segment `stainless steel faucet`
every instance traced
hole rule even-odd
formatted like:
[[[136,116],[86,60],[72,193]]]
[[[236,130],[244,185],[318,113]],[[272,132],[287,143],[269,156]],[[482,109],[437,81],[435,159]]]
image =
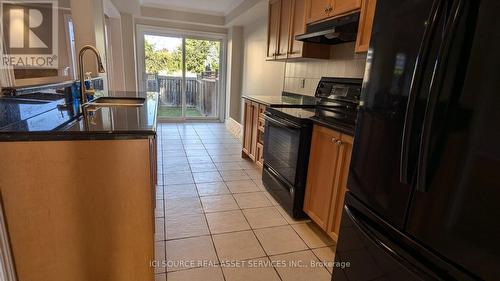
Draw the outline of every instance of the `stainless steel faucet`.
[[[84,104],[87,102],[87,97],[86,95],[87,93],[85,89],[85,84],[84,65],[83,61],[84,55],[87,50],[90,50],[96,55],[98,67],[98,72],[101,73],[105,73],[105,70],[103,66],[101,57],[99,51],[94,47],[90,45],[85,45],[80,49],[79,54],[79,63],[78,61],[79,67],[80,89],[80,95],[81,103]]]

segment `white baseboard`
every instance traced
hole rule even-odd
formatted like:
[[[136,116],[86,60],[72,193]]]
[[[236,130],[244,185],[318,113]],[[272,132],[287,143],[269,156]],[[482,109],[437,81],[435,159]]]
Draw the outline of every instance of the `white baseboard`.
[[[228,118],[227,120],[226,118],[225,124],[226,128],[235,136],[239,139],[242,140],[243,138],[243,126],[232,118]]]

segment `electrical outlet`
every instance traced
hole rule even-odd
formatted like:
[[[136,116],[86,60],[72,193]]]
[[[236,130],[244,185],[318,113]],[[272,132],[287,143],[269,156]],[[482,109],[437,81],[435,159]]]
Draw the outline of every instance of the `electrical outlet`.
[[[305,78],[301,79],[300,84],[300,88],[303,88],[301,89],[305,88],[305,79],[303,79]]]

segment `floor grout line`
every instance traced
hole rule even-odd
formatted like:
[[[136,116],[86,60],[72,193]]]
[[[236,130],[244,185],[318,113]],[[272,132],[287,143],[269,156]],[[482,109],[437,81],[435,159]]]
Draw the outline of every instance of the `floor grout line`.
[[[194,134],[186,138],[181,133],[180,125],[176,124],[175,128],[179,137],[175,139],[175,146],[181,146],[185,155],[178,158],[186,158],[189,171],[185,171],[185,174],[189,172],[193,183],[180,184],[170,185],[166,184],[166,176],[165,169],[166,165],[165,158],[165,151],[164,147],[166,147],[169,139],[162,139],[164,132],[160,132],[160,145],[158,150],[161,150],[161,158],[157,162],[161,162],[162,176],[162,184],[161,186],[163,194],[162,200],[163,204],[164,236],[165,241],[156,241],[165,243],[165,258],[167,257],[166,242],[197,237],[210,236],[220,270],[225,281],[226,277],[222,268],[221,261],[213,237],[216,235],[228,234],[251,231],[264,253],[266,258],[270,260],[270,257],[308,251],[312,252],[315,259],[321,262],[321,258],[312,250],[320,248],[332,246],[323,246],[315,248],[311,248],[295,229],[293,224],[304,224],[310,221],[290,223],[285,216],[273,202],[266,195],[266,199],[271,202],[272,206],[263,206],[247,208],[243,209],[236,199],[234,194],[242,194],[262,192],[269,192],[257,182],[259,178],[253,178],[251,174],[255,174],[255,168],[245,168],[239,165],[240,169],[231,170],[219,169],[222,164],[217,163],[228,163],[233,162],[242,163],[242,161],[215,161],[216,157],[219,159],[227,157],[220,154],[210,153],[206,143],[202,140],[207,139],[214,140],[218,138],[217,134],[225,130],[220,130],[216,132],[211,129],[207,129],[213,137],[206,138],[206,133],[201,134],[195,127],[191,125],[189,131],[193,130]],[[205,222],[209,234],[176,238],[172,239],[167,239],[167,216],[166,212],[167,208],[167,195],[166,191],[168,186],[174,186],[177,185],[194,185],[197,196],[181,197],[179,198],[196,198],[202,206],[201,213],[192,213],[198,215],[203,215]],[[301,240],[306,245],[307,249],[282,253],[273,255],[269,255],[256,235],[255,231],[284,226],[288,226],[292,228],[294,232]],[[210,228],[208,221],[207,214],[233,212],[240,211],[244,218],[250,229],[244,230],[232,231],[214,234]],[[253,228],[245,215],[244,210],[262,209],[271,208],[275,209],[286,224],[259,228]],[[229,196],[236,202],[238,209],[210,212],[206,212],[201,197],[220,196]],[[215,170],[205,171],[199,173],[217,172],[222,181],[196,182],[193,174],[198,172],[193,171],[193,165],[201,165],[205,164],[215,166]],[[223,183],[230,193],[218,194],[201,195],[197,185],[209,184],[212,183]],[[255,191],[232,193],[227,184],[233,181],[250,181],[258,187],[259,191]],[[249,178],[244,180],[225,180],[222,171],[241,171]],[[199,149],[203,155],[193,155],[189,156],[186,151],[191,148],[185,146],[185,144],[199,144],[204,149]],[[205,161],[198,162],[192,161],[188,158],[206,158],[212,161]],[[212,144],[210,140],[210,147],[216,147],[224,144],[219,142]],[[272,267],[280,279],[283,280],[276,267]],[[241,261],[246,261],[258,259],[263,257],[244,259]],[[193,267],[195,268],[181,269],[175,271],[180,271],[193,269],[201,267]],[[322,267],[330,274],[326,266]],[[164,273],[159,273],[168,275],[167,268]],[[192,138],[196,133],[197,139]],[[238,139],[231,136],[230,139]],[[227,156],[229,160],[233,156]],[[202,128],[209,128],[209,125]],[[169,173],[175,173],[174,171]]]
[[[219,265],[221,264],[218,252],[214,241],[213,238],[212,232],[209,225],[208,220],[208,219],[205,212],[204,211],[203,215],[205,219],[206,226],[210,235],[210,237],[214,251],[218,261]],[[196,185],[195,184],[196,191],[201,204],[202,204],[202,211],[203,209],[203,203],[200,196],[199,191]],[[226,278],[222,269],[222,267],[220,267],[220,271],[224,280],[225,281],[226,279]]]

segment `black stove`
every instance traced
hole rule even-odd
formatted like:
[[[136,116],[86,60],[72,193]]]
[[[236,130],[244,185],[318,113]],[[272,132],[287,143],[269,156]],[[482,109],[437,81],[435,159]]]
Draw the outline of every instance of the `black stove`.
[[[280,108],[272,108],[272,107],[268,109],[268,113],[271,113],[271,115],[275,115],[282,118],[285,118],[297,123],[303,123],[312,121],[310,119],[316,115],[315,109],[314,107],[306,108],[294,108],[290,107]]]
[[[295,107],[288,103],[286,107],[276,105],[268,107],[265,114],[266,123],[265,134],[263,181],[266,188],[288,213],[295,218],[307,217],[302,210],[307,176],[312,129],[314,122],[348,134],[353,135],[361,90],[362,79],[323,77],[318,84],[313,103],[311,99],[305,99],[307,103],[298,103]]]
[[[280,107],[278,108],[287,107],[294,107],[292,108],[301,107],[310,108],[315,106],[317,99],[313,96],[308,96],[291,93],[283,91],[281,96],[270,96],[264,95],[254,96],[250,96],[244,95],[243,97],[247,99],[256,101],[257,102],[265,104],[270,107]]]
[[[361,93],[362,79],[346,78],[335,78],[323,77],[318,85],[315,96],[318,100],[315,109],[315,116],[311,119],[323,125],[328,126],[354,136],[355,126]]]

